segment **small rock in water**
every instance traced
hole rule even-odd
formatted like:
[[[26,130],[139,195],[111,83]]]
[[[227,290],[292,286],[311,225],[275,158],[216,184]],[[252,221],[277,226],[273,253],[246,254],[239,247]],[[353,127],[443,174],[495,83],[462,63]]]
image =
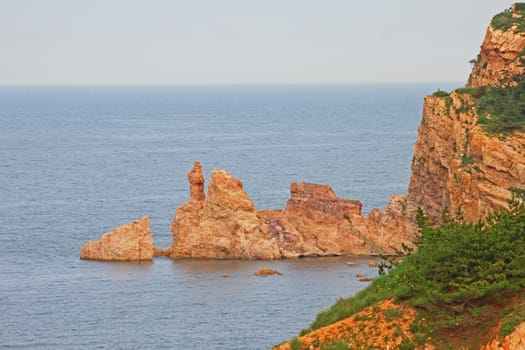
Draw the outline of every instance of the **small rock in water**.
[[[361,282],[367,282],[372,281],[372,278],[366,277],[360,277],[358,280]]]
[[[360,273],[357,273],[356,276],[357,278],[361,278],[365,276]]]
[[[369,267],[377,267],[377,261],[373,260],[370,260],[368,264]]]
[[[349,267],[358,266],[358,264],[354,262],[350,261],[351,262],[347,262],[347,264]]]
[[[254,273],[255,276],[264,277],[264,276],[275,275],[282,275],[282,273],[278,271],[272,269],[266,268],[262,268]]]

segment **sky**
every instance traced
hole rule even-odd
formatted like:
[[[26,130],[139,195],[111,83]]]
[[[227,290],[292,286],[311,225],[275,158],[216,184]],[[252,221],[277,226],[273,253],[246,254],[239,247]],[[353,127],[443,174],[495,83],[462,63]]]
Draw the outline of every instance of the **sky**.
[[[292,83],[368,83],[391,82],[465,82],[470,70],[469,60],[476,56],[492,16],[510,6],[511,1],[497,0],[377,0],[373,1],[351,0],[80,0],[0,0],[0,85],[112,85],[163,84],[269,84]]]

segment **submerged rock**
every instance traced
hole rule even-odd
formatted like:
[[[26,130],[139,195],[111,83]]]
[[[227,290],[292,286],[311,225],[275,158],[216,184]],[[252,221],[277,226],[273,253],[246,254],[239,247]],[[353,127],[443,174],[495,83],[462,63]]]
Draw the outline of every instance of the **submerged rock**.
[[[271,275],[282,275],[282,273],[278,271],[272,269],[266,268],[262,268],[254,273],[254,275],[259,277],[263,277]]]
[[[149,217],[146,216],[141,219],[118,227],[111,231],[102,235],[100,241],[89,241],[80,249],[80,258],[88,260],[117,261],[152,261],[155,251],[152,234],[149,227]]]

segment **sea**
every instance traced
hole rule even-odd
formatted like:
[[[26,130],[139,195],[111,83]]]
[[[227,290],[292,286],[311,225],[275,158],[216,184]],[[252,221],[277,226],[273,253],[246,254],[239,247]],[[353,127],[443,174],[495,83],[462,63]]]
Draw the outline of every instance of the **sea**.
[[[206,179],[214,168],[224,169],[240,179],[258,209],[276,209],[285,207],[291,182],[306,181],[330,185],[339,197],[361,200],[364,213],[386,205],[392,193],[407,193],[411,162],[424,96],[438,89],[446,90],[459,85],[452,83],[423,83],[417,84],[307,85],[280,85],[0,87],[0,349],[267,349],[295,336],[315,319],[317,313],[333,304],[338,298],[351,296],[368,285],[355,277],[359,273],[374,278],[377,269],[368,267],[369,257],[336,257],[273,261],[252,261],[155,258],[152,263],[110,263],[79,260],[81,245],[120,225],[149,215],[156,246],[166,247],[171,243],[170,225],[176,208],[190,199],[187,175],[196,159],[202,163]],[[283,276],[255,277],[254,272],[263,267],[279,270]],[[349,268],[348,261],[358,264]]]

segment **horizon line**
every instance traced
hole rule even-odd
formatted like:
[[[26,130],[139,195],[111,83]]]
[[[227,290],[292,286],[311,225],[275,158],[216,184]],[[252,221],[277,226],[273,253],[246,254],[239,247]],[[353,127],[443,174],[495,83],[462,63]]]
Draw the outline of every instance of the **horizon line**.
[[[58,83],[42,84],[38,83],[18,84],[0,84],[0,88],[17,88],[52,87],[185,87],[240,86],[287,86],[310,85],[400,85],[404,84],[408,85],[425,84],[465,84],[464,82],[452,81],[399,81],[355,82],[278,82],[272,83],[268,82],[242,83],[244,82],[236,83],[90,83],[86,84],[82,83]]]

